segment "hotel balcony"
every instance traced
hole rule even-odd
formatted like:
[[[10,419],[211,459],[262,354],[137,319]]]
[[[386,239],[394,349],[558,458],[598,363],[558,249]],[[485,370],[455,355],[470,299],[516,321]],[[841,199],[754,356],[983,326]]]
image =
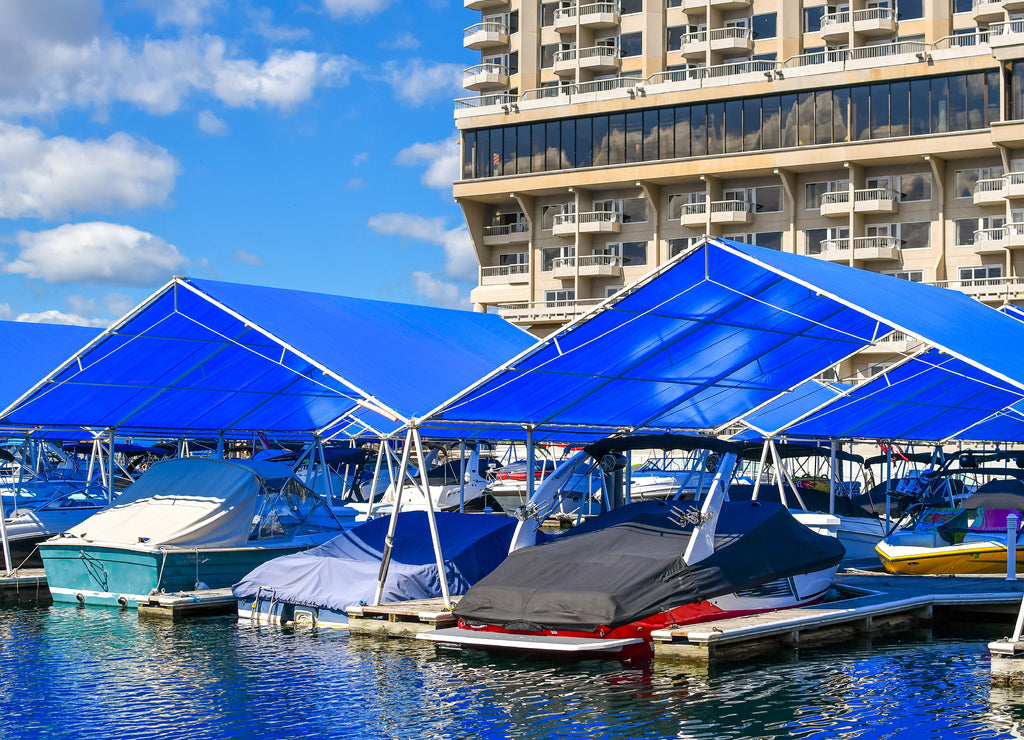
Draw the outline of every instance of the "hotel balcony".
[[[750,202],[735,200],[726,200],[724,201],[714,201],[710,203],[711,222],[717,224],[749,224],[752,220],[752,214],[753,206]]]
[[[980,25],[986,25],[993,22],[1001,21],[1005,19],[1005,13],[1003,0],[974,0],[972,7],[972,16],[975,22]]]
[[[876,354],[905,354],[917,348],[922,342],[900,331],[893,331],[879,339],[872,345],[866,348],[862,352]]]
[[[897,22],[895,9],[880,7],[853,11],[853,29],[855,34],[871,37],[893,35],[897,30]]]
[[[988,43],[994,56],[1001,61],[1006,61],[1024,56],[1024,19],[1004,22],[993,23],[989,26]]]
[[[501,317],[512,323],[520,324],[566,322],[575,319],[603,301],[605,299],[583,299],[579,300],[551,301],[507,303],[497,305],[498,312]]]
[[[614,211],[597,211],[595,212],[582,212],[578,214],[579,232],[592,234],[597,233],[618,233],[621,228],[621,218],[619,213]]]
[[[684,58],[693,59],[703,59],[707,50],[707,31],[698,31],[700,32],[688,33],[683,35],[680,40],[679,50]]]
[[[878,260],[898,260],[900,256],[901,241],[898,237],[890,236],[870,236],[866,237],[857,237],[853,239],[854,259],[867,261]]]
[[[500,8],[508,6],[508,0],[464,0],[464,7],[466,10],[479,11]]]
[[[885,188],[871,188],[869,189],[859,189],[854,192],[854,209],[855,213],[874,214],[891,214],[896,212],[898,208],[898,196],[893,190]]]
[[[467,89],[478,91],[492,90],[507,87],[509,83],[509,72],[506,66],[498,64],[487,63],[478,65],[464,70],[463,86]]]
[[[576,231],[576,213],[556,214],[553,219],[552,230],[553,236],[571,237],[575,235]]]
[[[751,7],[752,1],[750,0],[710,0],[711,7],[720,10],[739,10]],[[702,2],[698,7],[699,9],[703,4]]]
[[[1002,4],[1005,10],[1010,12],[1014,12],[1024,10],[1024,0],[1003,0]]]
[[[935,281],[930,284],[941,287],[958,290],[982,302],[999,304],[1024,298],[1024,278],[1004,278],[988,278],[961,280]]]
[[[984,254],[1003,253],[1007,246],[1007,233],[1005,228],[1001,227],[996,228],[982,229],[974,232],[974,251],[979,254]]]
[[[529,264],[512,264],[499,266],[480,267],[480,285],[486,285],[524,284],[529,282]]]
[[[978,180],[975,186],[973,194],[973,203],[980,206],[998,205],[1004,202],[1006,194],[1006,179],[1003,177]]]
[[[820,252],[816,255],[828,261],[832,261],[848,263],[850,258],[850,238],[824,239],[820,245]]]
[[[829,13],[822,15],[820,23],[820,35],[825,42],[842,42],[848,40],[851,28],[852,19],[849,10],[835,13]]]
[[[557,8],[554,13],[553,22],[554,30],[559,33],[564,33],[571,34],[576,32],[576,25],[577,9],[575,5],[569,7]]]
[[[1024,172],[1011,172],[1004,176],[1006,185],[1005,190],[1005,198],[1012,199],[1024,198]]]
[[[1004,226],[1006,247],[1010,249],[1015,249],[1024,248],[1024,222],[1009,222]]]
[[[708,211],[706,202],[683,204],[680,221],[682,226],[692,226],[699,227],[705,225],[707,221],[707,213]]]
[[[556,75],[573,77],[575,75],[576,69],[577,53],[576,49],[569,49],[554,53],[553,70]]]
[[[602,74],[616,72],[621,68],[621,60],[619,48],[604,46],[596,46],[577,50],[580,69]]]
[[[753,43],[751,29],[747,28],[729,27],[725,28],[712,29],[708,33],[713,51],[729,53],[750,53],[753,48]]]
[[[621,8],[617,2],[597,2],[580,5],[579,12],[580,27],[589,28],[604,28],[617,26],[620,22],[621,16]]]
[[[487,226],[482,229],[482,241],[485,246],[501,246],[510,244],[527,242],[529,239],[529,227],[527,223],[517,223],[513,224]]]
[[[562,279],[574,278],[577,274],[581,277],[618,277],[621,273],[621,259],[618,255],[600,254],[554,258],[553,263],[553,274],[555,278]]]
[[[479,50],[496,47],[506,46],[509,41],[509,29],[506,24],[497,22],[482,22],[469,27],[464,30],[464,47],[468,49]]]
[[[819,198],[820,215],[828,217],[848,217],[851,209],[850,204],[850,194],[848,190],[842,190],[823,193]]]

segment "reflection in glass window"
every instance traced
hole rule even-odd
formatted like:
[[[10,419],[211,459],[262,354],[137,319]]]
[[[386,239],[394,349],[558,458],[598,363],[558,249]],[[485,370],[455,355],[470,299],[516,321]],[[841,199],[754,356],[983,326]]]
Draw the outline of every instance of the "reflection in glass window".
[[[759,232],[752,235],[753,239],[752,243],[760,247],[781,251],[782,247],[782,232]]]
[[[906,222],[899,225],[901,244],[901,249],[925,249],[929,247],[930,241],[930,222]]]
[[[952,8],[954,13],[968,13],[972,11],[972,0],[952,0]]]
[[[829,229],[807,229],[805,232],[805,253],[809,255],[821,254],[821,243],[829,237]]]
[[[930,173],[914,173],[901,175],[899,184],[900,200],[904,202],[927,201],[932,199],[932,179]]]
[[[621,245],[621,254],[623,266],[639,266],[647,264],[647,241],[638,241],[636,242],[623,242]]]
[[[923,282],[923,270],[896,270],[894,271],[887,271],[882,273],[899,279],[907,280],[913,282]]]
[[[648,221],[648,205],[646,197],[636,197],[634,198],[624,198],[621,202],[621,213],[622,223],[644,223]]]
[[[810,32],[816,32],[820,31],[821,25],[821,19],[825,10],[824,6],[810,7],[804,8],[803,23],[804,25],[803,30],[805,33]]]
[[[751,27],[753,34],[752,39],[767,39],[776,37],[776,22],[777,14],[773,12],[771,13],[753,15],[751,19]]]
[[[897,0],[896,6],[897,8],[897,20],[901,20],[919,19],[924,17],[922,0]]]
[[[978,218],[968,218],[966,219],[958,219],[954,221],[955,235],[955,244],[958,246],[969,246],[974,244],[974,232],[979,229]]]
[[[783,189],[781,185],[775,186],[759,186],[753,189],[752,200],[754,204],[755,213],[759,214],[764,213],[775,213],[783,211],[784,202]]]
[[[618,45],[620,51],[620,55],[624,58],[638,56],[642,54],[642,32],[635,32],[620,35]]]

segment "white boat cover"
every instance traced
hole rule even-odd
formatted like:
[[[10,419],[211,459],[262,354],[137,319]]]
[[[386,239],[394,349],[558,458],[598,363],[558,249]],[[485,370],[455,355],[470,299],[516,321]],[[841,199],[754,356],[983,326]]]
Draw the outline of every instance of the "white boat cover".
[[[121,495],[113,506],[94,515],[70,531],[72,535],[91,541],[125,544],[144,544],[150,547],[164,546],[217,548],[246,546],[264,479],[293,477],[290,468],[280,463],[246,463],[198,458],[181,458],[156,463]]]

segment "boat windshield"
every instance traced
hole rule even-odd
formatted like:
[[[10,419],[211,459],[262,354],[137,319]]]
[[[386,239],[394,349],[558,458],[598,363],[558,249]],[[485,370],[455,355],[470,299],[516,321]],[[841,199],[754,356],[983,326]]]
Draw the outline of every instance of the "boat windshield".
[[[284,537],[291,537],[340,530],[341,526],[324,500],[296,478],[263,479],[263,487],[253,519],[253,524],[249,540],[261,540]]]

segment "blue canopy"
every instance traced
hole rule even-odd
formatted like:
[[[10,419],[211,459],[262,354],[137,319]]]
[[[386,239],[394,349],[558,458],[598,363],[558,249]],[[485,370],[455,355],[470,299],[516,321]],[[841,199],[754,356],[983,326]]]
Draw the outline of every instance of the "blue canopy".
[[[573,428],[594,432],[678,430],[713,432],[797,386],[896,329],[958,360],[958,368],[996,390],[983,400],[989,414],[1007,405],[1007,389],[1024,390],[1024,325],[960,293],[801,256],[710,237],[706,242],[604,302],[585,318],[550,336],[419,421],[425,436],[441,435],[444,429],[481,429],[480,436],[530,425],[536,428],[535,438],[544,439]],[[974,408],[957,420],[959,430],[983,418]],[[826,436],[840,436],[838,425],[827,428]]]
[[[798,386],[789,393],[779,396],[763,407],[743,417],[740,423],[749,428],[746,431],[732,435],[729,439],[759,439],[768,433],[835,399],[853,386],[841,383],[825,383],[815,380],[810,380]]]
[[[360,434],[393,431],[416,412],[427,410],[531,344],[533,337],[493,315],[187,278],[174,279],[5,409],[0,420],[6,424],[114,428],[123,433],[178,434],[241,432]]]

